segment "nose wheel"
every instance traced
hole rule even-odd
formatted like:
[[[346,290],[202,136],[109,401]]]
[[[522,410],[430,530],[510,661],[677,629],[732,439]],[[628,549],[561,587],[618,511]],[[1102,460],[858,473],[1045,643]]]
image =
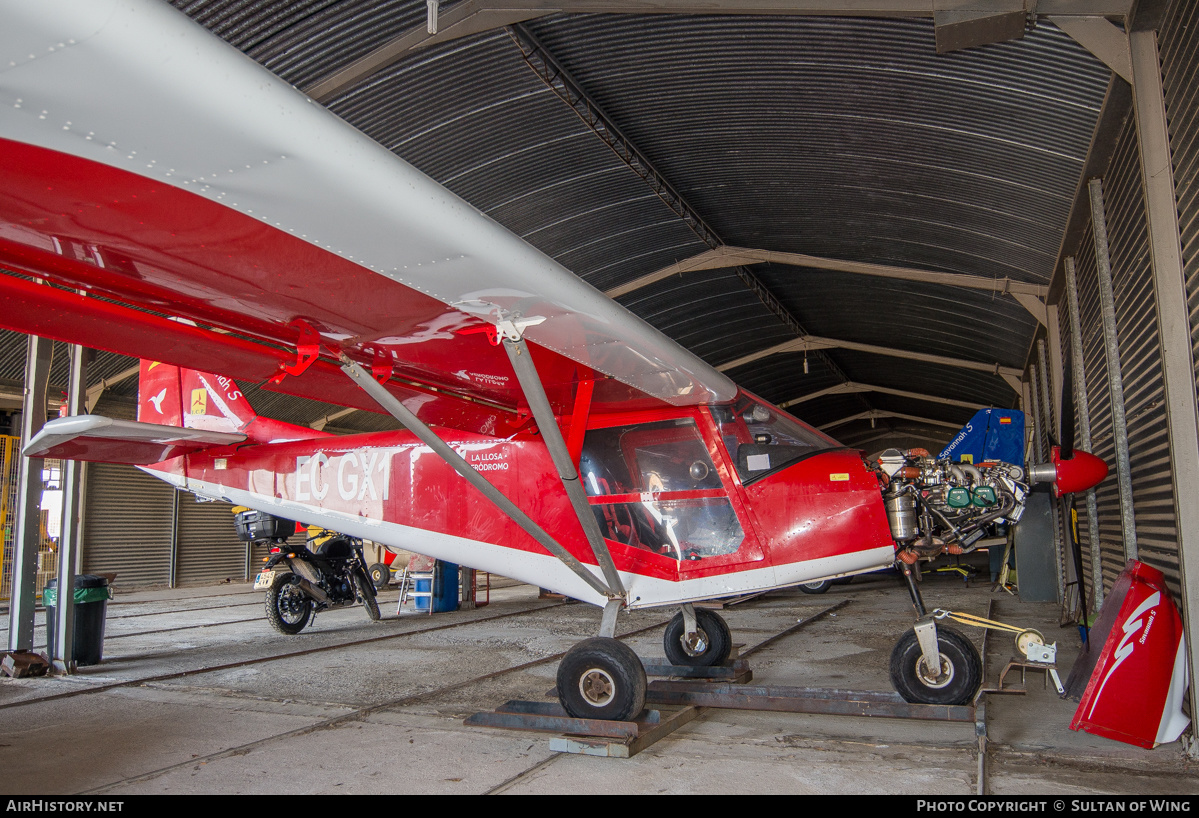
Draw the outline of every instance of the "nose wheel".
[[[662,641],[667,660],[674,665],[698,667],[709,667],[723,664],[727,661],[732,649],[731,633],[723,618],[709,610],[700,608],[695,610],[696,630],[692,635],[687,633],[683,612],[677,613],[668,624]]]
[[[938,627],[936,631],[938,651],[937,660],[932,667],[924,654],[914,630],[909,630],[898,640],[891,654],[890,673],[893,685],[902,698],[909,703],[953,705],[969,705],[982,680],[981,661],[977,651],[967,638],[948,628]]]
[[[628,721],[637,717],[645,707],[646,675],[640,659],[632,649],[617,639],[606,637],[595,637],[579,643],[569,650],[560,663],[557,673],[557,689],[560,702],[568,714],[576,718]]]

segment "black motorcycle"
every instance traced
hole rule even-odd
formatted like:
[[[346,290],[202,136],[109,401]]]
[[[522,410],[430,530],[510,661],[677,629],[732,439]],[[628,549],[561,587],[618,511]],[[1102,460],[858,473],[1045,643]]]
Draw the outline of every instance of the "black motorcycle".
[[[295,523],[258,512],[245,511],[238,514],[236,523],[240,535],[253,541],[267,541],[270,545],[270,555],[255,581],[254,589],[266,589],[266,611],[268,620],[277,631],[291,635],[300,633],[318,611],[362,603],[371,621],[378,621],[380,617],[375,588],[367,571],[361,540],[333,532],[323,532],[315,540],[325,537],[313,551],[306,544],[291,545],[286,542]]]

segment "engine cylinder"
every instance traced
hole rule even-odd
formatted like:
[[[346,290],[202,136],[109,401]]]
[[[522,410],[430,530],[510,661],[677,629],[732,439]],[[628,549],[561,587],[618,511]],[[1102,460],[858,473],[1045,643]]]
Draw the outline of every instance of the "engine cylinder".
[[[899,494],[890,496],[885,498],[885,507],[893,538],[897,542],[902,542],[915,538],[919,534],[916,509],[916,499],[909,491]]]

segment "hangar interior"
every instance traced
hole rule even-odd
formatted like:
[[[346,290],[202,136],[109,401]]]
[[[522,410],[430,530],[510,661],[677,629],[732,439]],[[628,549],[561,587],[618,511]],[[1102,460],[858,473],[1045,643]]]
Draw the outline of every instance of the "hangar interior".
[[[1076,504],[1087,601],[1097,611],[1128,558],[1163,570],[1190,633],[1199,611],[1199,504],[1186,501],[1198,485],[1199,267],[1199,6],[1184,0],[982,0],[937,4],[910,0],[761,2],[468,0],[169,0],[171,5],[410,164],[741,385],[841,441],[871,454],[889,447],[939,449],[981,407],[1019,408],[1027,415],[1029,462],[1045,461],[1066,424],[1078,429],[1077,445],[1109,463],[1111,476]],[[78,567],[84,573],[117,572],[122,589],[248,580],[259,557],[235,538],[227,504],[201,502],[129,467],[91,463],[83,470]],[[122,419],[136,415],[136,358],[42,342],[50,361],[48,416],[65,403],[77,357],[86,411]],[[342,434],[400,428],[390,416],[300,398],[241,381],[249,402],[266,417]],[[0,333],[0,410],[6,414],[5,471],[16,474],[30,342],[25,334]],[[7,482],[3,597],[10,595],[17,480]],[[1055,508],[1059,595],[1066,604],[1073,576]],[[47,558],[37,588],[55,574]]]

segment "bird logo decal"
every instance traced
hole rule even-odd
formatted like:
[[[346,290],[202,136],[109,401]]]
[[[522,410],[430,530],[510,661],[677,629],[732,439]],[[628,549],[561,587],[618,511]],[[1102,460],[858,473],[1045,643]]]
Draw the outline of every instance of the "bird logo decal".
[[[163,414],[162,403],[166,395],[166,388],[163,388],[158,394],[149,398],[149,400],[154,406],[154,407],[159,414]]]

